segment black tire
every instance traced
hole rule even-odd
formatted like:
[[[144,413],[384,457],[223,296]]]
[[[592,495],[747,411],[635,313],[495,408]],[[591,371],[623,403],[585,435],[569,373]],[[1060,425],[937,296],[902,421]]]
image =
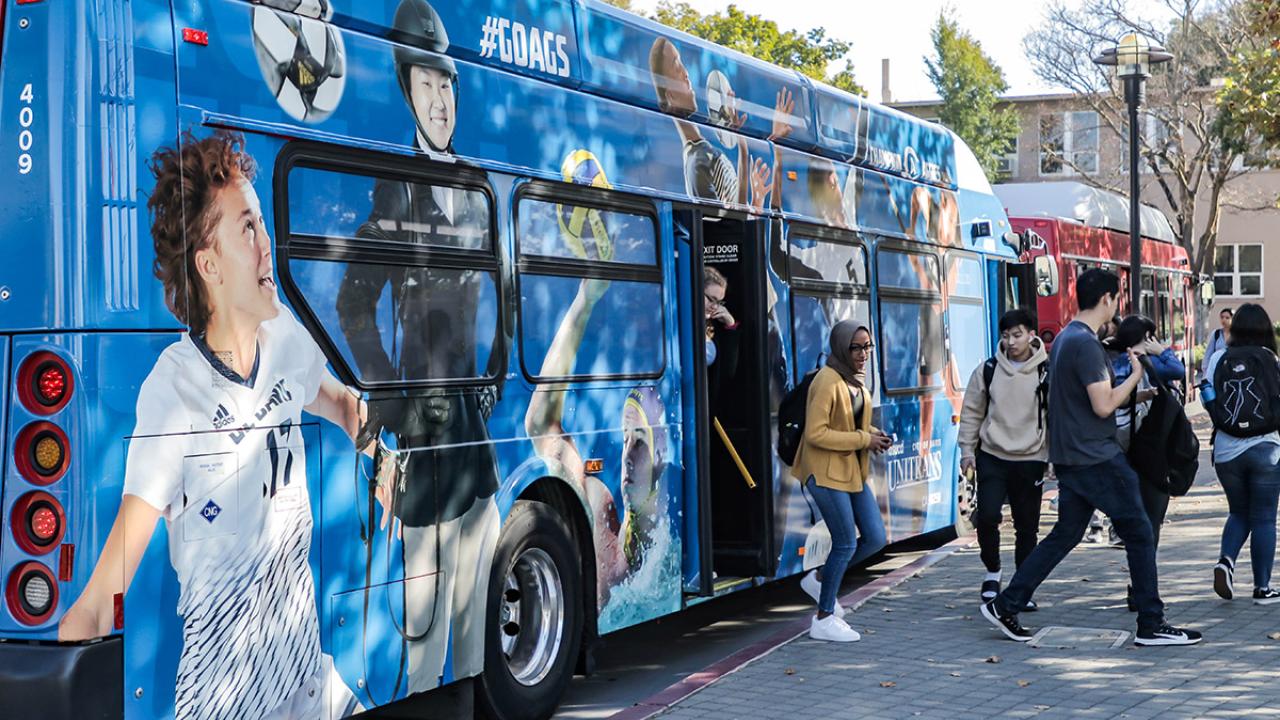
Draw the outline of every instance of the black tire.
[[[483,716],[492,720],[544,720],[553,714],[572,676],[582,639],[583,599],[580,556],[564,519],[543,502],[518,500],[506,519],[495,553],[487,597],[484,670],[476,687],[477,707]],[[543,578],[543,584],[522,583],[529,596],[544,595],[533,590],[558,583],[561,601],[560,641],[553,651],[526,655],[521,650],[530,644],[520,633],[525,632],[530,639],[541,630],[531,608],[537,603],[518,592],[513,603],[508,580]],[[512,644],[512,657],[508,656],[503,640]],[[553,567],[556,578],[549,580],[548,566]],[[528,627],[520,627],[523,620],[529,620]]]

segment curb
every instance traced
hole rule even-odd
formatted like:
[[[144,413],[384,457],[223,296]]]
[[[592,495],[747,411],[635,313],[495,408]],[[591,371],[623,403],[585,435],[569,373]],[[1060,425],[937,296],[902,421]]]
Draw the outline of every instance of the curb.
[[[623,710],[609,716],[608,720],[647,720],[663,712],[720,679],[765,656],[808,631],[810,621],[807,616],[790,622],[768,637],[739,650]],[[855,610],[882,593],[893,588],[958,551],[972,545],[976,537],[968,535],[952,541],[840,598],[839,603],[849,610]]]

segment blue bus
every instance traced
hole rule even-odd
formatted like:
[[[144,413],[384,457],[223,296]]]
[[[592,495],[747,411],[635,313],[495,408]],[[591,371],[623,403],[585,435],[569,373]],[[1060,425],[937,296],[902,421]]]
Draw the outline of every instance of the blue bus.
[[[1,193],[0,432],[5,441],[0,543],[0,716],[39,711],[46,718],[338,718],[466,680],[491,718],[546,718],[601,636],[746,587],[793,575],[821,560],[818,517],[776,451],[776,410],[786,391],[821,360],[833,322],[858,318],[875,332],[874,422],[897,441],[872,467],[888,543],[961,523],[967,494],[958,480],[957,420],[965,378],[994,347],[994,319],[1005,309],[1034,302],[1022,245],[969,150],[949,131],[591,0],[3,0],[0,7],[0,116],[5,192]]]

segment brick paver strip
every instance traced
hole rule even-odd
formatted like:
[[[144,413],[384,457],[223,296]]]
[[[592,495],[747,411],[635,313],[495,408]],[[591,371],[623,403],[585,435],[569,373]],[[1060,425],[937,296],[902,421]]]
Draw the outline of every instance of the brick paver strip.
[[[1204,630],[1207,641],[1194,647],[1138,648],[1130,642],[1116,650],[1033,648],[1006,640],[978,614],[978,588],[983,572],[976,548],[957,549],[891,588],[864,589],[862,604],[849,618],[864,640],[853,645],[809,641],[800,620],[779,646],[748,648],[616,717],[636,720],[661,713],[663,720],[682,718],[953,718],[957,717],[1114,718],[1255,717],[1280,718],[1280,638],[1280,606],[1253,606],[1248,548],[1241,554],[1237,575],[1237,600],[1226,603],[1212,593],[1211,574],[1226,513],[1226,503],[1205,455],[1199,483],[1187,497],[1173,500],[1159,555],[1160,584],[1170,621]],[[1036,594],[1043,609],[1022,618],[1035,629],[1050,625],[1134,631],[1134,616],[1125,610],[1126,556],[1122,550],[1084,545],[1074,550]],[[1005,561],[1011,565],[1012,531],[1005,531]],[[1042,534],[1055,517],[1046,511]]]
[[[668,687],[631,707],[615,713],[607,720],[644,720],[654,716],[723,677],[738,670],[808,632],[810,621],[807,616],[783,625],[779,630],[758,642],[748,646]],[[839,603],[850,611],[860,607],[880,593],[893,588],[957,551],[969,547],[974,541],[973,536],[965,536],[952,541],[840,598]]]

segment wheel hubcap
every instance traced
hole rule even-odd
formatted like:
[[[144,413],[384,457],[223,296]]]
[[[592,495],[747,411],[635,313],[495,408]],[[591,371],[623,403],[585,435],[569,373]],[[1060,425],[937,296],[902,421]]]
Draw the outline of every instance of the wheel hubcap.
[[[533,686],[545,679],[558,655],[563,638],[565,606],[560,576],[550,556],[540,548],[527,548],[520,554],[507,572],[497,619],[502,648],[509,670],[516,681],[525,686]]]

